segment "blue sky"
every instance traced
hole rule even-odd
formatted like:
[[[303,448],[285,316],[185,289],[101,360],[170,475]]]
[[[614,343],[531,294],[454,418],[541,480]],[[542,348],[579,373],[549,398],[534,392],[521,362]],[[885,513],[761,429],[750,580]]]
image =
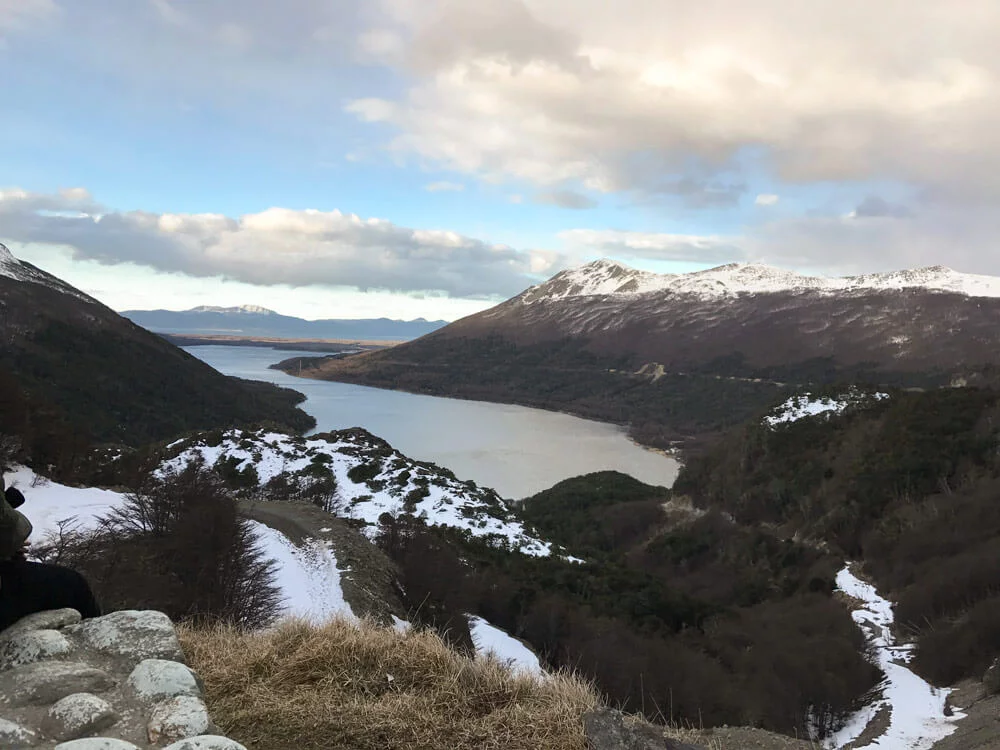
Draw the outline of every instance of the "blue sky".
[[[714,0],[694,7],[679,0],[622,0],[614,13],[600,0],[375,0],[365,3],[342,0],[88,0],[0,0],[0,239],[20,256],[56,273],[117,309],[251,303],[306,317],[457,317],[489,306],[566,267],[605,256],[655,271],[687,271],[728,262],[765,262],[816,274],[846,274],[943,263],[968,272],[1000,273],[997,233],[1000,59],[988,32],[1000,19],[996,3],[925,1],[919,7],[816,0],[804,14],[799,0]]]

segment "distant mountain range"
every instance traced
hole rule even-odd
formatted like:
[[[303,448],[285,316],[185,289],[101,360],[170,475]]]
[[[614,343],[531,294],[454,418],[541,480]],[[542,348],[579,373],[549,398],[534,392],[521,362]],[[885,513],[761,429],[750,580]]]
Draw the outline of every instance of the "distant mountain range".
[[[708,433],[742,421],[804,384],[855,382],[924,387],[971,379],[1000,362],[1000,278],[963,274],[941,267],[835,279],[809,277],[762,265],[733,264],[691,274],[663,275],[640,271],[613,261],[601,260],[560,274],[489,310],[463,319],[421,339],[384,351],[316,364],[312,376],[435,394],[540,406],[629,425],[638,440],[665,447],[675,440]]]
[[[0,248],[0,435],[19,436],[28,453],[45,451],[34,456],[42,465],[84,459],[88,441],[136,444],[168,438],[188,430],[273,422],[299,431],[315,424],[313,419],[295,406],[305,397],[288,389],[224,376],[206,364],[128,320],[58,278],[14,257],[5,246]]]
[[[299,339],[319,339],[401,341],[414,339],[448,325],[446,321],[428,321],[422,318],[410,321],[386,319],[331,319],[310,321],[296,317],[282,315],[263,307],[252,305],[235,307],[200,306],[185,311],[153,310],[149,311],[135,310],[123,311],[122,315],[147,329],[158,333]]]

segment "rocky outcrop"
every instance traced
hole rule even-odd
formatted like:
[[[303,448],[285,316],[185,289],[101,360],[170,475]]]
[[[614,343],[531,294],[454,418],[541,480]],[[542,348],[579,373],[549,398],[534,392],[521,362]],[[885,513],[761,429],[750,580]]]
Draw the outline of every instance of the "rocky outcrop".
[[[66,609],[39,613],[25,618],[0,634],[0,746],[6,750],[29,748],[44,750],[144,750],[151,747],[172,750],[246,750],[241,744],[217,734],[202,697],[202,686],[196,674],[186,664],[174,625],[164,613],[149,611],[123,611],[82,622],[78,611]]]
[[[606,707],[590,712],[584,716],[585,733],[590,750],[703,750],[698,747],[667,738],[662,727],[659,728],[641,721],[628,719],[619,711]]]

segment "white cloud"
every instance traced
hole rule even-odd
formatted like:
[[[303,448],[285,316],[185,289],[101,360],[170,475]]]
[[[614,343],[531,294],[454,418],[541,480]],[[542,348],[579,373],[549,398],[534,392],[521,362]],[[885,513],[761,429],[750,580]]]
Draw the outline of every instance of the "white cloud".
[[[755,205],[762,206],[772,206],[780,202],[780,197],[775,194],[757,194],[755,201]]]
[[[222,277],[252,284],[303,287],[322,285],[409,292],[434,291],[460,297],[481,297],[516,294],[564,262],[556,253],[539,250],[520,251],[505,245],[492,244],[445,230],[410,229],[385,220],[332,211],[273,208],[235,218],[214,214],[158,214],[138,211],[118,212],[96,205],[85,190],[75,189],[56,195],[35,194],[20,190],[0,191],[0,238],[17,242],[69,246],[75,258],[109,264],[132,263],[167,272],[179,272],[198,277]]]
[[[465,184],[446,181],[436,181],[428,184],[424,186],[424,190],[431,192],[459,192],[465,190]]]
[[[847,0],[810,5],[806,13],[800,0],[712,0],[694,5],[684,0],[623,0],[612,5],[601,0],[484,0],[473,4],[442,0],[390,0],[378,28],[391,26],[406,48],[404,73],[415,78],[406,93],[391,100],[365,100],[348,108],[366,120],[392,123],[398,131],[389,148],[491,179],[514,178],[549,187],[569,179],[596,190],[656,193],[677,175],[703,178],[725,168],[738,169],[740,155],[747,149],[759,150],[781,178],[802,181],[891,177],[956,193],[1000,195],[1000,56],[991,31],[1000,25],[1000,6],[992,0],[931,0],[907,4]]]

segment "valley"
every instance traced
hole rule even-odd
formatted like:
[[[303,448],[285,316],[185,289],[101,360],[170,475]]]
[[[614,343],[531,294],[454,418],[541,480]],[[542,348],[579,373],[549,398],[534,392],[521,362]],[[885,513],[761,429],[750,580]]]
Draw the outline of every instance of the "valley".
[[[145,406],[152,417],[124,437],[90,431],[87,441],[69,441],[41,411],[25,427],[38,369],[11,370],[0,443],[9,477],[29,498],[38,556],[84,570],[109,608],[159,608],[178,620],[236,623],[255,630],[288,615],[319,623],[337,615],[343,626],[435,631],[457,652],[482,658],[490,650],[549,673],[575,669],[610,702],[651,721],[687,728],[688,742],[782,748],[801,736],[832,750],[870,746],[930,750],[979,716],[950,702],[949,685],[978,685],[997,657],[996,543],[1000,530],[995,504],[1000,395],[990,388],[990,363],[960,370],[979,387],[931,387],[937,379],[958,378],[959,370],[914,369],[900,382],[870,363],[852,370],[754,365],[739,357],[708,367],[658,358],[624,368],[575,334],[563,344],[513,344],[492,334],[474,340],[443,329],[411,344],[315,363],[308,351],[209,345],[179,351],[148,332],[123,326],[147,351],[141,367],[107,370],[84,400],[58,378],[46,385],[76,430],[116,392],[127,402],[147,371],[181,362],[205,379],[187,381],[189,406],[210,397],[215,383],[229,383],[242,409],[169,428],[158,422],[170,392]],[[399,389],[434,371],[464,381],[466,397],[491,384],[522,402],[545,390],[543,404],[616,417],[611,424],[533,408],[375,388],[325,379],[363,367]],[[77,351],[22,310],[7,330],[14,362],[26,350],[41,361]],[[39,272],[17,268],[7,299],[26,299],[40,281],[55,302],[80,327],[76,304],[94,304]],[[121,322],[99,307],[81,330],[98,352],[78,351],[88,386],[89,358],[113,349]],[[246,401],[245,393],[278,394],[297,409],[294,423],[274,419],[268,400]],[[684,463],[629,441],[630,435],[685,448]],[[288,353],[306,378],[270,366]],[[558,305],[573,295],[557,284],[551,297]],[[738,727],[713,737],[700,727]],[[412,351],[441,354],[422,364]],[[530,291],[517,305],[541,304]]]

